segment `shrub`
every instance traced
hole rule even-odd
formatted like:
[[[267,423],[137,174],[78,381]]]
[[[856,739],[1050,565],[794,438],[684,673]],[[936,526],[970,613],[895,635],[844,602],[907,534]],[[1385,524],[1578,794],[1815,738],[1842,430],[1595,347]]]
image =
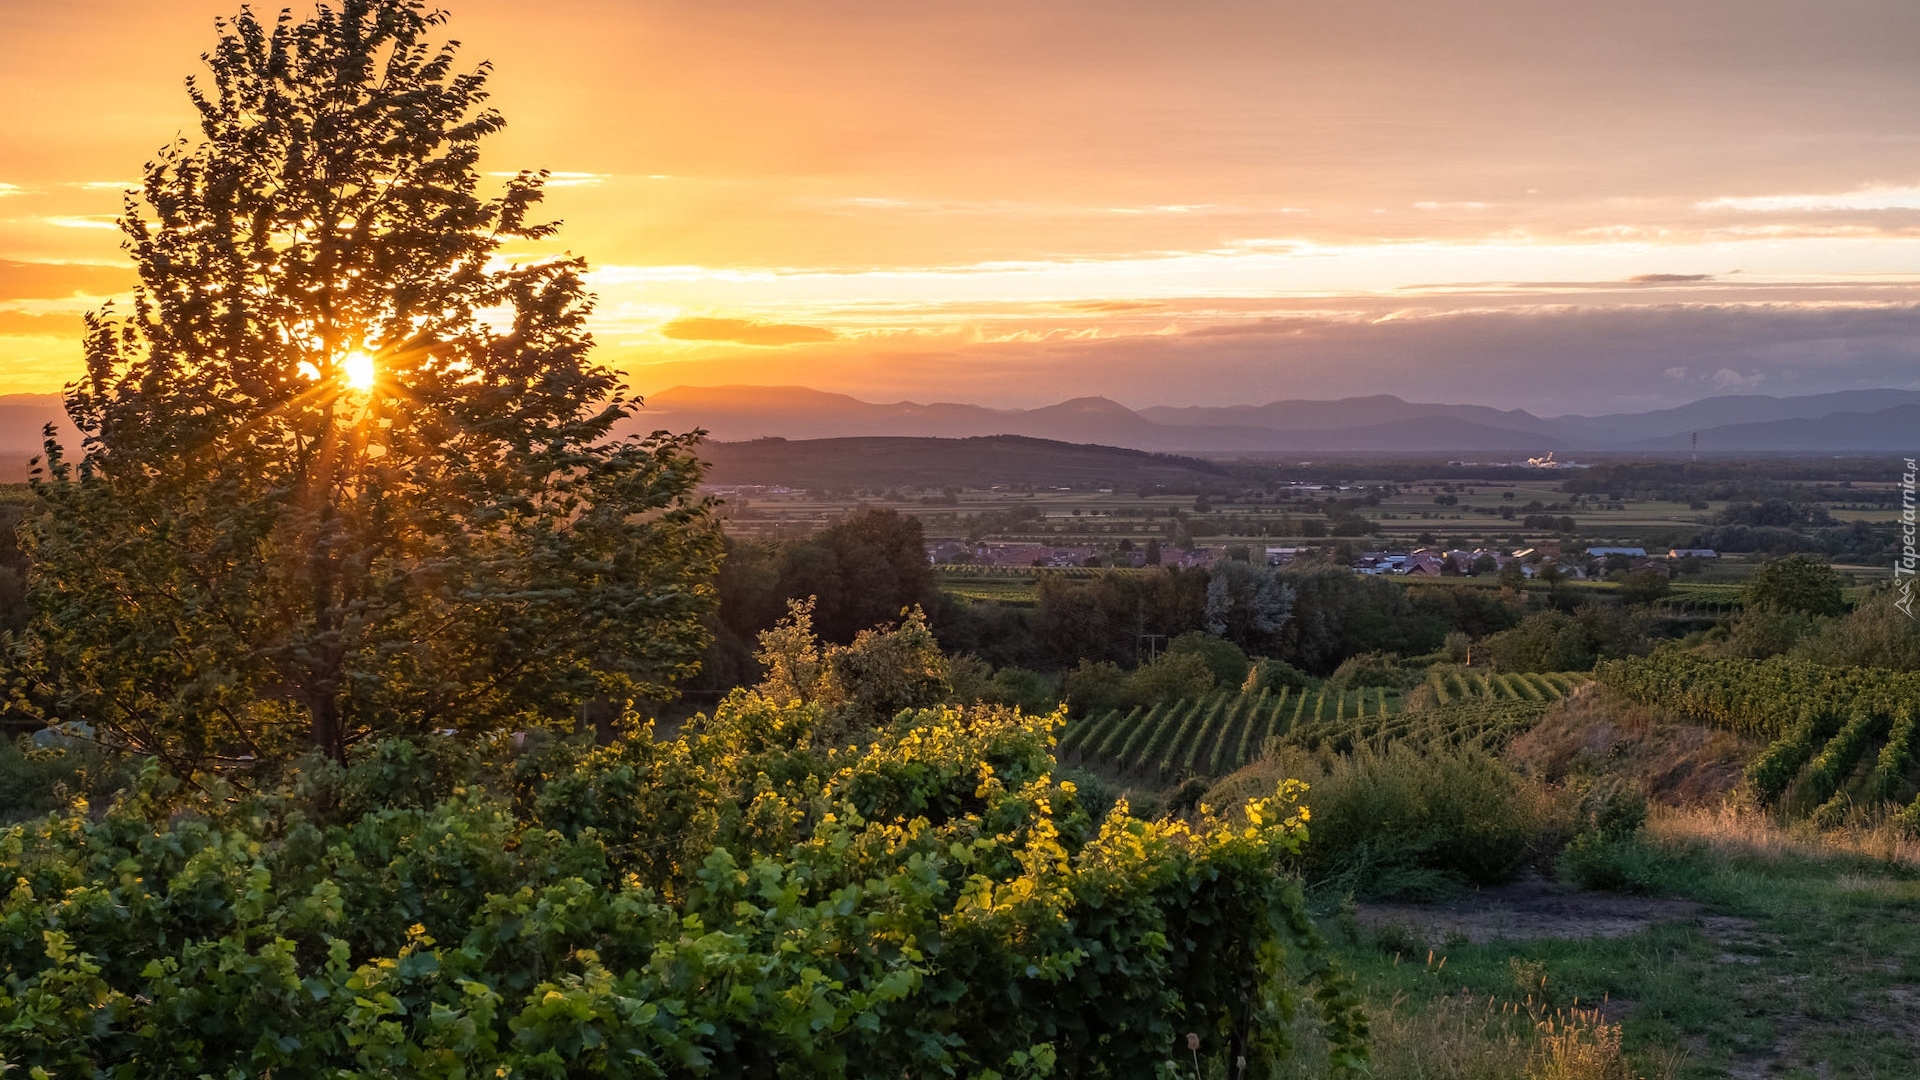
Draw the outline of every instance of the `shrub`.
[[[1152,662],[1139,668],[1128,678],[1127,699],[1129,703],[1147,706],[1161,703],[1203,697],[1216,685],[1214,675],[1204,659],[1196,654],[1167,652]]]
[[[1372,687],[1384,687],[1396,689],[1408,689],[1420,681],[1423,673],[1402,665],[1396,656],[1378,653],[1364,653],[1343,661],[1327,680],[1329,687],[1344,689]]]
[[[1745,600],[1749,608],[1767,608],[1816,616],[1834,616],[1846,611],[1840,577],[1832,567],[1810,556],[1796,554],[1766,562],[1757,569],[1746,585]]]
[[[862,749],[817,744],[822,707],[740,692],[667,743],[638,730],[606,747],[553,740],[504,763],[473,759],[448,771],[434,749],[376,746],[320,786],[193,798],[151,766],[137,790],[98,819],[78,811],[0,830],[0,1061],[27,1075],[139,1075],[694,1076],[849,1077],[1009,1073],[1066,1059],[1088,1078],[1154,1075],[1185,1031],[1217,1031],[1270,1075],[1303,979],[1341,1065],[1363,1062],[1362,1022],[1291,881],[1272,868],[1301,849],[1298,785],[1279,785],[1238,812],[1239,821],[1143,822],[1122,807],[1096,822],[1073,785],[1056,779],[1049,739],[1060,718],[992,708],[922,710],[897,716]],[[338,798],[396,782],[407,794],[392,805]]]
[[[1248,675],[1249,663],[1247,655],[1240,647],[1232,642],[1204,631],[1195,630],[1179,635],[1168,646],[1168,654],[1192,654],[1201,658],[1213,676],[1216,684],[1224,686],[1234,686],[1242,684]]]
[[[1296,863],[1311,884],[1375,899],[1435,897],[1469,886],[1508,880],[1525,865],[1549,816],[1544,795],[1491,755],[1472,747],[1421,747],[1395,742],[1384,749],[1363,746],[1346,755],[1318,757],[1288,749],[1222,781],[1205,798],[1210,805],[1230,805],[1280,776],[1296,776],[1309,783],[1305,801],[1311,811],[1311,839]]]
[[[1263,689],[1276,692],[1286,689],[1303,689],[1313,685],[1314,680],[1304,672],[1283,660],[1264,657],[1252,664],[1242,685],[1243,692],[1257,692]]]
[[[128,781],[127,760],[82,740],[63,737],[49,731],[49,737],[38,741],[32,737],[11,738],[0,735],[0,822],[16,820],[62,808],[73,799],[105,800]]]

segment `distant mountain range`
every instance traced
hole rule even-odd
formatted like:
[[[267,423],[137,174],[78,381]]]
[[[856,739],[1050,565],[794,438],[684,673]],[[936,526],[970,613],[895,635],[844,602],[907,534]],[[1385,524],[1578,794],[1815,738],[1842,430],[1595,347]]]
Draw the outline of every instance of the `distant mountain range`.
[[[652,394],[630,430],[706,428],[716,441],[735,442],[771,437],[799,440],[888,437],[963,438],[1004,435],[1165,453],[1218,455],[1396,453],[1526,456],[1554,452],[1674,453],[1697,448],[1704,453],[1912,453],[1920,451],[1920,391],[1881,389],[1792,397],[1741,395],[1708,398],[1678,407],[1639,413],[1547,417],[1484,406],[1410,402],[1387,394],[1324,401],[1286,400],[1259,405],[1128,408],[1103,397],[1081,397],[1034,409],[995,409],[963,403],[874,403],[802,387],[683,386]],[[40,453],[42,426],[54,422],[61,440],[76,457],[79,440],[56,395],[0,395],[0,482],[23,479],[28,459]]]
[[[715,485],[783,485],[795,488],[986,487],[998,484],[1053,486],[1095,485],[1131,488],[1164,485],[1183,490],[1232,487],[1229,470],[1211,462],[1106,446],[1074,444],[1017,436],[989,436],[954,439],[911,437],[856,437],[790,441],[773,438],[704,444],[701,454],[711,465],[706,480]]]
[[[1538,454],[1547,451],[1673,452],[1690,450],[1696,431],[1700,452],[1911,452],[1920,448],[1920,391],[1884,389],[1792,397],[1753,395],[1721,396],[1645,413],[1544,417],[1483,406],[1409,402],[1391,395],[1222,407],[1152,407],[1136,411],[1102,397],[1077,398],[1041,408],[1000,410],[966,404],[868,403],[849,396],[798,387],[678,387],[649,396],[636,427],[706,428],[716,440],[735,441],[773,436],[791,439],[902,436],[957,438],[990,435],[1013,435],[1172,453],[1222,454],[1377,452]]]

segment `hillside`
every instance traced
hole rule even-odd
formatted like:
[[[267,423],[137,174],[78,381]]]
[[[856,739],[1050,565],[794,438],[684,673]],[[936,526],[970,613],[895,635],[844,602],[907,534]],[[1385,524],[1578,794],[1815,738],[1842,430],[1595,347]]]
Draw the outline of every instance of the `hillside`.
[[[1000,484],[1047,486],[1091,485],[1129,488],[1162,485],[1183,489],[1227,486],[1226,471],[1206,462],[1155,455],[1136,450],[1008,436],[955,439],[878,437],[795,440],[772,438],[741,442],[709,442],[701,453],[712,465],[707,482],[718,485],[780,485],[798,488],[985,487]]]

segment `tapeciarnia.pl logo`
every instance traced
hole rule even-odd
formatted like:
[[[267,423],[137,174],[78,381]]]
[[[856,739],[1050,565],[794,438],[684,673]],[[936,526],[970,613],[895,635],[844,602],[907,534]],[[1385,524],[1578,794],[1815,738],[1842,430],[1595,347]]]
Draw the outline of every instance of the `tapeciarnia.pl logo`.
[[[1914,609],[1916,572],[1920,570],[1920,559],[1916,553],[1916,474],[1920,472],[1913,457],[1904,460],[1905,470],[1902,475],[1902,550],[1894,565],[1894,574],[1900,596],[1895,605],[1911,618],[1916,618]]]

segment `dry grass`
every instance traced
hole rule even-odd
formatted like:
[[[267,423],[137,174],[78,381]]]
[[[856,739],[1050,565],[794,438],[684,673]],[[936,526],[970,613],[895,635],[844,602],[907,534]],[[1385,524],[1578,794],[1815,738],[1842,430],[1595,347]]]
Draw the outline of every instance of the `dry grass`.
[[[1622,1042],[1620,1026],[1600,1020],[1595,1014],[1576,1013],[1573,1020],[1547,1019],[1536,1026],[1538,1042],[1529,1063],[1529,1080],[1633,1080],[1621,1052]]]
[[[1719,729],[1691,723],[1656,708],[1623,701],[1590,682],[1553,706],[1537,726],[1512,742],[1506,757],[1530,775],[1555,784],[1573,777],[1605,774],[1630,776],[1652,798],[1663,803],[1694,806],[1719,804],[1741,783],[1743,764],[1762,748],[1761,744]]]
[[[1602,1010],[1575,1008],[1548,1009],[1531,995],[1520,1001],[1448,995],[1417,1004],[1402,996],[1368,1007],[1372,1058],[1366,1073],[1371,1080],[1645,1080],[1633,1071],[1623,1054],[1621,1026],[1607,1020]],[[1678,1060],[1662,1063],[1651,1080],[1666,1080],[1677,1072]]]
[[[1758,809],[1730,804],[1717,807],[1658,808],[1646,823],[1648,837],[1659,844],[1704,846],[1719,852],[1773,862],[1801,859],[1815,860],[1851,856],[1920,870],[1920,840],[1906,836],[1893,824],[1860,819],[1839,827],[1820,829],[1807,822],[1785,823]]]

